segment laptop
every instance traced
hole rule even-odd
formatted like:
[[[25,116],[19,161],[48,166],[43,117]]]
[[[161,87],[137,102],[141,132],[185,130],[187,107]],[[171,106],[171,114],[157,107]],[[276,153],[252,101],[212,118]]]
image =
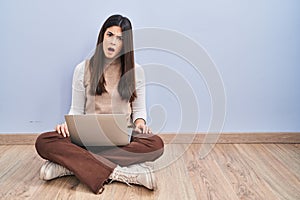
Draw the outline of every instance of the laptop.
[[[80,146],[123,146],[129,144],[131,139],[132,129],[128,127],[127,120],[127,114],[101,114],[91,115],[65,115],[65,119],[67,124],[70,135],[71,141],[76,144]]]

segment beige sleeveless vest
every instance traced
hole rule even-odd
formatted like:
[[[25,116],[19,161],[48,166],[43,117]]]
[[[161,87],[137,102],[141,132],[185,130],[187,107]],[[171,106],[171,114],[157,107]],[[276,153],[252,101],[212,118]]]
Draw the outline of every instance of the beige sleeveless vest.
[[[89,61],[87,60],[85,65],[84,80],[84,85],[86,93],[85,96],[86,100],[85,109],[85,114],[109,114],[118,113],[127,114],[128,124],[131,124],[130,115],[131,117],[131,108],[130,103],[126,100],[122,100],[122,99],[117,89],[121,74],[120,70],[121,64],[111,65],[104,70],[104,75],[106,82],[105,87],[107,91],[101,95],[91,95],[89,91],[90,91],[90,82],[91,74],[89,66]]]

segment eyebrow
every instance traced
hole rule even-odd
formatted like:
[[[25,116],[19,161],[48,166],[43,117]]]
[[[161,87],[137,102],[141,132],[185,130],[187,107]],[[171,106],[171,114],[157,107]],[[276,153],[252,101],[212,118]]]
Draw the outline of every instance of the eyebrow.
[[[122,35],[117,35],[110,31],[107,32],[113,35],[116,35],[118,37],[122,37]]]

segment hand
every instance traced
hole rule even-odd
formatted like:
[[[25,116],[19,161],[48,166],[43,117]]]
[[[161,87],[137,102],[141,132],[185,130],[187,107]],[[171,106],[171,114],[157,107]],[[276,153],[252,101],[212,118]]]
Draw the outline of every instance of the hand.
[[[152,134],[152,132],[150,128],[146,125],[144,120],[142,119],[137,119],[136,121],[135,119],[134,125],[135,123],[135,128],[134,130],[140,133],[147,134]]]
[[[64,136],[62,137],[69,137],[70,136],[66,122],[64,123],[60,125],[60,124],[55,127],[55,130],[60,134]]]

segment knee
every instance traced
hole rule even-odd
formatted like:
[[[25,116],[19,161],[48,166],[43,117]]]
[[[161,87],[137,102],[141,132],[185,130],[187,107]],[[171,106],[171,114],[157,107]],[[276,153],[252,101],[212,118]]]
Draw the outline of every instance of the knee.
[[[164,150],[164,143],[162,139],[157,135],[153,135],[151,138],[153,146],[153,151],[157,152],[159,155],[160,157],[163,154]]]
[[[57,137],[58,134],[55,132],[45,132],[47,133],[43,133],[38,136],[35,142],[35,147],[38,154],[43,158],[47,159],[47,154],[51,148],[49,144],[51,144],[50,140],[56,137]]]

